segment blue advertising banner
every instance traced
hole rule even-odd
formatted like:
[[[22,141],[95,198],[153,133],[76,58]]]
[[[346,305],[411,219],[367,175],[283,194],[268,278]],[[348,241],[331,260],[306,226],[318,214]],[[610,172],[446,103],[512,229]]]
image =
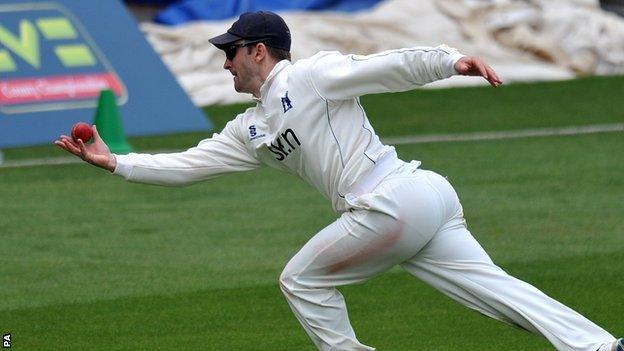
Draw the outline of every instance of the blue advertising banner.
[[[114,92],[121,112],[126,133],[131,136],[162,134],[211,129],[211,122],[199,109],[195,107],[145,39],[131,16],[119,0],[91,1],[62,0],[46,1],[27,1],[8,0],[0,3],[0,148],[50,143],[61,134],[67,134],[73,124],[79,121],[93,121],[100,90],[109,89]]]

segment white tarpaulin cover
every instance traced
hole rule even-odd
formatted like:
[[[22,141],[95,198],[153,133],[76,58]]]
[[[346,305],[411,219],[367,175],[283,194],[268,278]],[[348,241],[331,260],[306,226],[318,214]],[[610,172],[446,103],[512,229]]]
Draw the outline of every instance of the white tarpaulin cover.
[[[624,19],[614,14],[601,10],[596,0],[386,0],[370,11],[355,13],[339,13],[287,12],[282,15],[291,29],[293,61],[310,56],[321,50],[337,50],[345,53],[368,54],[390,49],[421,45],[435,46],[443,43],[457,48],[463,53],[480,56],[487,60],[506,82],[567,79],[578,75],[624,73]],[[197,105],[225,104],[250,100],[250,95],[236,93],[233,88],[232,75],[223,69],[224,54],[208,43],[208,39],[226,31],[235,19],[216,22],[196,22],[173,27],[162,26],[152,23],[143,23],[141,27],[150,42]],[[430,85],[435,87],[477,84],[485,84],[481,79],[467,77],[455,77]]]

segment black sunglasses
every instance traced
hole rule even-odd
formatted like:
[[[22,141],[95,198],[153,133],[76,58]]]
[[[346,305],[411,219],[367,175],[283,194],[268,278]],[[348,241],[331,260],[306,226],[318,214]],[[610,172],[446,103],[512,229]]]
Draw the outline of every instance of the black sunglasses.
[[[244,47],[245,47],[258,43],[268,40],[268,38],[263,38],[258,40],[246,41],[242,43],[236,44],[235,44],[225,48],[224,51],[227,59],[231,61],[234,59],[237,53],[239,48]]]

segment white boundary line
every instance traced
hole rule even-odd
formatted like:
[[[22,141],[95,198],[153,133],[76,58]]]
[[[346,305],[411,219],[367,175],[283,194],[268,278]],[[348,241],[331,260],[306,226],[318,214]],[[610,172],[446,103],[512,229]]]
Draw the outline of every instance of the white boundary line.
[[[444,142],[479,141],[490,140],[512,139],[534,137],[559,136],[588,134],[614,132],[624,132],[624,123],[616,123],[614,124],[603,124],[555,128],[523,129],[524,130],[506,131],[480,132],[468,133],[443,134],[421,135],[382,138],[384,143],[393,145]],[[82,161],[76,157],[56,157],[54,158],[48,158],[28,159],[12,161],[7,161],[0,165],[0,168],[16,168],[49,165],[59,165],[81,163]],[[160,150],[158,151],[151,151],[151,153],[174,152],[180,150]]]
[[[605,124],[567,127],[553,128],[528,129],[512,131],[504,131],[482,132],[451,134],[437,134],[417,136],[391,137],[383,138],[383,142],[392,145],[443,142],[470,141],[476,141],[523,138],[530,137],[561,136],[613,132],[624,132],[624,123],[618,123],[614,124]]]

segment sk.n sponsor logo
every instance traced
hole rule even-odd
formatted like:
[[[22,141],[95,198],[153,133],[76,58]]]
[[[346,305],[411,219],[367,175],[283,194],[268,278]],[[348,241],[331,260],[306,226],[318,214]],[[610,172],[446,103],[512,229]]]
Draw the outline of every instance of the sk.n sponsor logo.
[[[79,20],[67,9],[58,4],[52,3],[20,3],[0,5],[0,113],[16,113],[90,107],[94,106],[101,90],[110,89],[114,91],[121,105],[126,102],[127,96],[124,85],[108,61]]]

